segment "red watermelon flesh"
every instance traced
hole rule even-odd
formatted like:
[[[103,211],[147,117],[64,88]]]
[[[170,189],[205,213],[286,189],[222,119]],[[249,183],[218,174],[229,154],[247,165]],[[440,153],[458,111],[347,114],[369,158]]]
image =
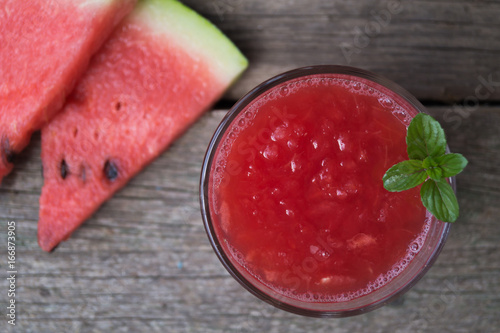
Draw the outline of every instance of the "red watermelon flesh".
[[[207,21],[177,1],[167,0],[147,0],[139,3],[133,13],[129,15],[93,59],[88,69],[69,98],[64,110],[47,126],[42,129],[42,159],[44,171],[44,184],[41,197],[38,230],[39,244],[43,250],[50,251],[63,240],[67,239],[74,230],[132,177],[156,157],[209,107],[246,68],[247,62],[236,47],[218,30]]]
[[[85,70],[93,53],[98,49],[116,26],[133,8],[135,0],[2,0],[0,7],[0,181],[13,167],[12,163],[15,154],[20,152],[28,143],[32,133],[39,129],[61,109],[67,94],[71,91],[75,81]]]

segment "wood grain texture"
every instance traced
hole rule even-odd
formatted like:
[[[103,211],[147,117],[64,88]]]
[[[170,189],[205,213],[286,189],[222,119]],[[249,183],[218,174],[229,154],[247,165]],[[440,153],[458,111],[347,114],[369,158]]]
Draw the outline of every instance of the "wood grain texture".
[[[424,278],[409,292],[392,304],[362,316],[342,319],[311,319],[279,311],[255,298],[230,277],[213,253],[202,225],[198,200],[198,183],[202,159],[209,139],[226,111],[209,112],[164,154],[135,178],[50,255],[41,251],[36,242],[38,199],[42,183],[40,167],[40,137],[35,136],[28,149],[21,154],[14,172],[5,179],[0,189],[0,288],[0,332],[206,332],[210,333],[229,332],[251,333],[270,332],[381,332],[469,332],[494,333],[500,326],[500,254],[498,218],[500,214],[500,174],[498,169],[500,152],[500,108],[479,108],[463,117],[451,108],[430,108],[431,113],[442,123],[449,138],[450,149],[464,153],[471,163],[458,179],[461,216],[452,229],[449,239],[437,262]],[[6,308],[6,243],[7,221],[17,221],[17,262],[18,274],[16,296],[18,315],[16,329],[8,326],[3,314]]]
[[[373,1],[327,0],[210,0],[206,1],[185,0],[183,1],[210,19],[230,37],[250,60],[250,68],[225,98],[236,100],[258,84],[271,76],[297,67],[321,64],[351,65],[374,71],[387,77],[400,84],[420,99],[447,102],[453,102],[476,97],[476,89],[480,89],[479,99],[483,101],[500,101],[500,1],[438,0],[379,0]],[[490,77],[495,84],[490,92],[478,87]]]

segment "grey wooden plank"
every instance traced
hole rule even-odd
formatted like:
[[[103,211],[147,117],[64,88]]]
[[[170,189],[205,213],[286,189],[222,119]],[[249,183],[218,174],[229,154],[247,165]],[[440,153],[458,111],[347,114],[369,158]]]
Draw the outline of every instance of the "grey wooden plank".
[[[234,101],[255,86],[271,76],[297,67],[320,64],[335,64],[356,66],[377,72],[397,82],[421,99],[451,102],[474,97],[476,88],[482,84],[483,78],[495,83],[491,92],[482,90],[482,100],[500,100],[500,1],[436,0],[379,0],[375,1],[323,0],[256,0],[252,1],[234,0],[184,0],[184,2],[210,19],[226,33],[250,59],[250,68],[225,97]],[[392,4],[399,4],[396,10]]]
[[[14,331],[2,316],[0,331],[25,332],[260,332],[467,332],[495,332],[500,325],[500,253],[498,219],[500,215],[500,175],[498,171],[500,108],[477,108],[468,113],[460,112],[458,107],[434,107],[429,110],[445,127],[451,149],[462,153],[469,158],[470,164],[458,178],[459,198],[462,214],[452,229],[449,240],[435,265],[416,286],[395,303],[362,316],[342,319],[311,319],[280,311],[260,301],[243,289],[226,272],[212,251],[202,225],[199,209],[197,189],[202,158],[210,137],[226,111],[209,112],[170,148],[105,205],[53,253],[47,254],[39,249],[36,241],[37,203],[42,181],[40,170],[40,137],[36,135],[27,150],[22,153],[13,173],[6,177],[0,188],[0,275],[0,309],[6,309],[6,222],[16,220],[18,234],[17,249],[18,274],[16,296],[19,317]]]

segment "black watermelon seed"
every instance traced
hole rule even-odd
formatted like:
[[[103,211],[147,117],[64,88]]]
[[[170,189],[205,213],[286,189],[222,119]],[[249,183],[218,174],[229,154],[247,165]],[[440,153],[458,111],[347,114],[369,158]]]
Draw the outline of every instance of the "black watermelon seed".
[[[1,141],[0,144],[0,154],[2,158],[2,162],[5,164],[9,164],[13,163],[15,158],[15,154],[12,150],[10,145],[9,140],[6,136],[3,136]]]
[[[62,179],[65,179],[69,173],[70,172],[69,167],[65,161],[64,158],[61,162],[60,167],[60,171]]]
[[[104,166],[104,171],[106,178],[107,178],[111,181],[114,181],[118,176],[118,170],[116,165],[113,161],[107,160]]]
[[[86,170],[84,166],[82,164],[80,167],[80,174],[81,178],[83,181],[84,183],[86,180]]]

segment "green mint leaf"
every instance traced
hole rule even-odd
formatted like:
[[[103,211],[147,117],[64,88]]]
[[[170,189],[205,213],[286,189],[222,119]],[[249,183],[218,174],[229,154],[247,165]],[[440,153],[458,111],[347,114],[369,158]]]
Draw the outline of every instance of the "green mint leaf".
[[[446,141],[444,131],[441,126],[437,121],[427,114],[419,113],[412,120],[408,128],[406,140],[407,144],[407,150],[409,158],[412,159],[423,160],[429,156],[433,157],[437,157],[445,154],[446,150]]]
[[[422,165],[422,161],[416,160],[407,160],[399,163],[395,165],[388,170],[383,177],[384,188],[392,192],[397,192],[406,190],[415,187],[419,185],[427,179],[427,174],[425,170]]]
[[[428,168],[435,167],[439,166],[439,164],[435,159],[430,156],[429,156],[425,158],[422,163],[423,168]]]
[[[446,178],[447,177],[451,177],[456,175],[462,171],[467,166],[468,162],[466,158],[463,155],[455,153],[451,153],[435,158],[435,162],[439,165],[443,172],[442,177]]]
[[[443,179],[443,170],[439,167],[432,167],[427,169],[426,170],[426,174],[431,178],[434,180],[439,180]]]
[[[406,138],[408,155],[410,160],[401,162],[390,168],[383,177],[384,188],[393,192],[407,190],[424,182],[420,191],[422,203],[436,218],[444,222],[454,222],[458,218],[459,212],[458,202],[452,187],[448,184],[446,179],[460,173],[466,166],[468,162],[461,154],[446,154],[446,140],[444,131],[438,122],[430,116],[422,113],[416,115],[409,125]]]
[[[443,171],[435,159],[434,160],[431,156],[427,156],[429,157],[425,158],[422,164],[423,168],[425,168],[427,175],[431,178],[435,180],[439,180],[443,178]]]
[[[424,206],[439,220],[445,222],[455,222],[459,214],[459,209],[457,200],[454,192],[451,186],[447,182],[446,180],[440,180],[436,181],[432,179],[428,179],[421,187],[421,199]]]

